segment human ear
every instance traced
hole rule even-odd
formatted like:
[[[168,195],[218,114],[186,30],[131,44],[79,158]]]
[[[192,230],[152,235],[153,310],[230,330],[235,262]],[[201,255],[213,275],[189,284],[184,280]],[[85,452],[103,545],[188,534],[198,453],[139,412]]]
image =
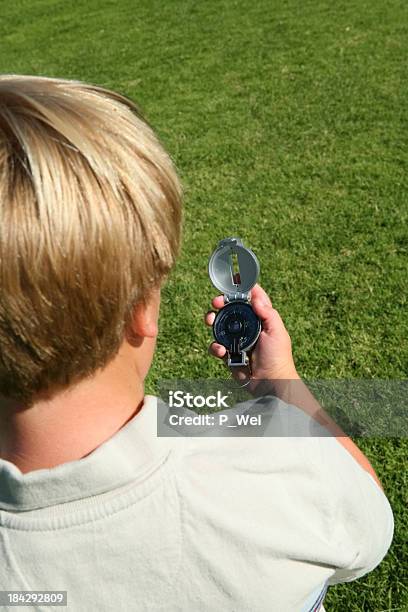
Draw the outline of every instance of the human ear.
[[[160,303],[160,288],[155,288],[150,293],[148,299],[136,305],[133,312],[132,325],[132,330],[133,334],[139,337],[144,337],[155,338],[158,334],[158,323]]]

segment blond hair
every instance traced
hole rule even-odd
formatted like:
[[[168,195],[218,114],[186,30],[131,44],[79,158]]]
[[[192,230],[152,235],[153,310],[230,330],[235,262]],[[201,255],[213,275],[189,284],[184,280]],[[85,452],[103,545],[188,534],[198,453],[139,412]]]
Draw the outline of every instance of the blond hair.
[[[145,298],[152,288],[160,284],[173,266],[179,248],[181,217],[181,187],[173,163],[135,103],[125,96],[96,85],[74,80],[18,75],[0,75],[0,393],[30,406],[34,400],[69,386],[105,366],[119,350],[130,323],[133,307]]]

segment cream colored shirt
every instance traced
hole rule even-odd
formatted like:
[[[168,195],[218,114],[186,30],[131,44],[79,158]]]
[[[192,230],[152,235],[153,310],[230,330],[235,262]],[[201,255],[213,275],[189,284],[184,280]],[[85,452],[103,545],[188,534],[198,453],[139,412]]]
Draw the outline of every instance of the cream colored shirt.
[[[153,396],[146,396],[142,410],[115,434],[85,458],[23,475],[14,464],[0,459],[0,590],[67,590],[68,610],[75,612],[111,611],[182,612],[303,612],[319,610],[328,586],[361,577],[379,564],[389,548],[393,533],[393,514],[384,493],[336,439],[329,437],[157,437],[157,401]],[[278,401],[275,410],[294,409]],[[36,607],[36,610],[60,610],[65,608]]]

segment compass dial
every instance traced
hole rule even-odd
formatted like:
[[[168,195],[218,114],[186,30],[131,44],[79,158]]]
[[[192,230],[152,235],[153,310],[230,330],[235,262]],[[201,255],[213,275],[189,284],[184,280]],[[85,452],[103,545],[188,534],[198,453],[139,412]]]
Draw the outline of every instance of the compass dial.
[[[240,351],[248,350],[255,343],[259,336],[261,329],[261,325],[251,306],[247,302],[235,301],[228,304],[218,312],[213,325],[213,331],[216,342],[226,347],[230,353],[237,353]]]

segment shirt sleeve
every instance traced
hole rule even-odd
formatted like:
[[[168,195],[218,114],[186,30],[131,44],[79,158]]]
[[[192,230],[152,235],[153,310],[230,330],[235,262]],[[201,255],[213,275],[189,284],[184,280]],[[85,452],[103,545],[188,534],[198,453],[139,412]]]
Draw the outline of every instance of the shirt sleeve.
[[[394,527],[393,512],[386,496],[374,479],[335,438],[320,438],[321,458],[325,466],[325,476],[328,480],[328,488],[332,493],[333,546],[338,550],[339,563],[328,583],[329,585],[356,580],[373,570],[384,558],[392,542]]]

